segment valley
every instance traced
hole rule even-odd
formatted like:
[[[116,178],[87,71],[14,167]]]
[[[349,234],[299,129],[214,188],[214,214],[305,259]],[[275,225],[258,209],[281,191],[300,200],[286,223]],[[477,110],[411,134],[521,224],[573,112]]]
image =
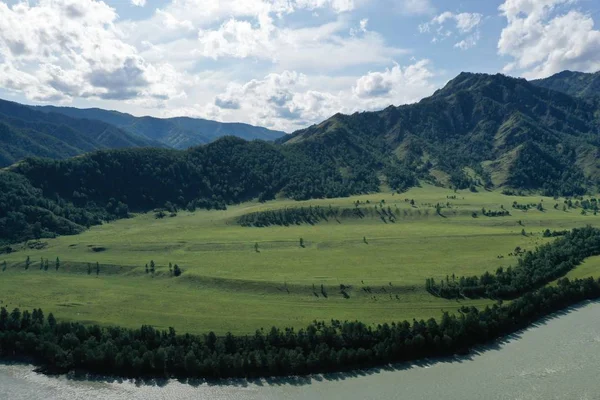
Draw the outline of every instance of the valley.
[[[78,235],[36,240],[14,246],[15,252],[0,255],[0,265],[6,260],[7,270],[0,273],[0,299],[3,307],[29,309],[40,307],[61,319],[135,328],[145,324],[161,329],[173,327],[180,332],[249,334],[260,328],[267,330],[272,326],[303,328],[313,321],[356,320],[369,324],[418,319],[439,318],[443,311],[454,312],[464,305],[482,308],[495,302],[489,299],[448,300],[432,296],[425,289],[425,279],[443,280],[448,275],[479,275],[517,264],[516,248],[526,251],[553,240],[542,235],[545,230],[560,231],[588,225],[600,227],[600,218],[591,211],[584,213],[574,198],[570,209],[563,198],[536,196],[507,196],[498,191],[456,191],[424,184],[399,195],[385,188],[379,193],[342,198],[296,201],[281,199],[265,202],[247,202],[220,210],[178,211],[176,216],[157,219],[152,212],[92,227]],[[364,218],[342,218],[290,226],[246,227],[238,225],[238,217],[262,211],[329,206],[364,210]],[[568,275],[574,277],[600,276],[600,260],[591,258]],[[482,209],[493,211],[507,210],[510,216],[485,216]],[[393,222],[388,218],[384,221],[375,210],[388,210],[396,216]],[[169,263],[180,266],[183,272],[178,278],[171,275]],[[40,259],[49,260],[49,269],[40,268]],[[152,260],[156,264],[154,273],[145,268]],[[527,212],[512,205],[531,205]],[[25,271],[25,260],[29,255],[31,264]],[[61,265],[55,269],[56,257]]]

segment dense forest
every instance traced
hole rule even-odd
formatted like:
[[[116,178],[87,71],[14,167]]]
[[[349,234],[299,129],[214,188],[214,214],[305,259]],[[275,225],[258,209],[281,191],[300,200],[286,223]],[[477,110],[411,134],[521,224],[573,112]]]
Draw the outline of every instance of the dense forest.
[[[498,268],[495,273],[486,272],[482,276],[458,277],[454,275],[443,280],[427,279],[426,284],[427,290],[434,295],[446,298],[472,298],[485,297],[499,299],[513,299],[563,276],[578,265],[586,258],[596,255],[600,255],[600,229],[589,227],[566,232],[544,232],[545,237],[560,236],[557,240],[539,247],[534,251],[524,252],[515,267]],[[521,254],[521,249],[516,249],[514,253]]]
[[[281,149],[272,143],[257,141],[248,142],[234,137],[225,137],[205,146],[197,147],[184,151],[154,148],[99,151],[68,160],[27,159],[0,175],[0,244],[79,232],[89,226],[129,216],[130,212],[146,212],[157,208],[222,209],[228,205],[254,199],[269,200],[279,193],[297,200],[326,197],[340,197],[377,190],[372,175],[357,164],[356,171],[349,170],[343,175],[325,155],[308,155],[302,147]]]
[[[229,334],[219,337],[212,332],[202,336],[179,335],[172,329],[160,331],[148,326],[135,330],[113,327],[88,326],[78,323],[57,322],[52,313],[46,318],[42,310],[22,311],[15,309],[9,313],[4,307],[0,311],[0,357],[7,359],[28,359],[39,365],[44,372],[61,373],[76,370],[92,373],[131,377],[223,378],[298,375],[364,368],[430,357],[446,356],[465,353],[470,348],[516,331],[546,315],[582,301],[600,297],[600,280],[588,279],[571,281],[562,278],[556,286],[544,287],[504,305],[494,305],[481,310],[471,307],[462,307],[458,315],[444,314],[441,319],[417,320],[371,326],[359,322],[335,321],[328,323],[316,322],[301,330],[272,328],[268,331],[258,330],[254,335],[236,336]]]

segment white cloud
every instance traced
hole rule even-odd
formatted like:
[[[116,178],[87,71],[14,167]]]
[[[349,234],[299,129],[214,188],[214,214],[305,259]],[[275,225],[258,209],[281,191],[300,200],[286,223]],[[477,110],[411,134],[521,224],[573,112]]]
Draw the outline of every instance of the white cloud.
[[[398,11],[402,14],[409,15],[417,15],[430,14],[435,12],[435,7],[432,5],[431,0],[396,0],[395,6]]]
[[[349,22],[345,19],[341,19],[315,27],[291,29],[287,28],[278,28],[270,16],[261,16],[258,20],[258,24],[254,25],[247,21],[230,19],[215,30],[203,30],[199,31],[197,54],[214,59],[225,58],[253,58],[270,61],[281,68],[290,70],[305,69],[319,70],[326,69],[340,69],[350,66],[372,63],[390,63],[394,57],[406,53],[401,49],[388,47],[380,34],[366,30],[368,21],[364,19],[359,22],[359,30],[349,28]]]
[[[4,70],[12,72],[14,78],[6,88],[24,93],[29,98],[35,100],[66,101],[76,97],[129,100],[140,97],[148,97],[159,101],[182,95],[174,86],[165,87],[164,82],[174,83],[172,68],[168,64],[153,65],[146,62],[138,53],[136,49],[121,39],[121,34],[114,24],[117,18],[115,11],[104,3],[92,0],[40,0],[34,7],[26,3],[17,3],[11,7],[0,3],[0,57]]]
[[[99,0],[38,0],[8,5],[0,2],[0,87],[36,101],[71,102],[76,106],[114,108],[127,112],[163,116],[185,115],[227,121],[241,121],[289,131],[322,121],[337,112],[351,112],[414,101],[433,91],[430,81],[432,69],[425,62],[401,67],[393,63],[408,51],[389,45],[384,37],[370,28],[369,20],[351,12],[370,0],[174,0],[153,11],[149,18],[138,20],[122,20],[113,8]],[[288,17],[301,9],[303,16],[319,11],[320,17],[306,20]],[[422,3],[408,1],[412,13],[427,12]],[[361,76],[368,69],[374,72]]]
[[[519,69],[526,78],[538,78],[548,76],[566,69],[570,69],[587,72],[594,72],[600,69],[600,31],[594,29],[594,21],[591,16],[576,10],[569,10],[565,8],[576,2],[572,0],[506,0],[499,8],[508,23],[502,32],[498,45],[499,54],[512,57],[513,61],[505,66],[506,73]]]
[[[382,72],[371,72],[359,78],[352,90],[354,95],[359,99],[367,101],[365,108],[370,109],[381,107],[391,104],[401,104],[412,103],[419,100],[433,92],[435,87],[430,80],[436,75],[431,68],[431,64],[429,60],[421,60],[404,68],[397,64],[393,67]]]
[[[135,6],[144,7],[146,4],[146,0],[131,0],[131,3]]]
[[[212,104],[194,107],[194,112],[205,116],[210,112],[213,117],[222,120],[234,120],[239,115],[251,115],[251,123],[259,124],[282,130],[291,131],[319,122],[338,112],[351,113],[356,111],[380,109],[391,104],[397,105],[415,102],[432,93],[436,87],[431,81],[435,74],[428,60],[422,60],[405,67],[397,65],[380,72],[371,72],[357,79],[347,78],[339,78],[330,90],[323,90],[323,83],[330,80],[326,77],[316,79],[294,71],[285,71],[279,74],[273,72],[262,79],[254,79],[244,84],[231,83],[224,92],[215,97]]]
[[[422,33],[433,33],[432,43],[435,43],[453,37],[464,37],[453,45],[454,47],[466,50],[475,46],[478,42],[480,38],[480,33],[479,28],[483,21],[483,15],[478,13],[459,13],[457,14],[447,11],[436,16],[429,22],[419,25],[418,30]],[[448,22],[453,22],[453,28],[448,28]]]

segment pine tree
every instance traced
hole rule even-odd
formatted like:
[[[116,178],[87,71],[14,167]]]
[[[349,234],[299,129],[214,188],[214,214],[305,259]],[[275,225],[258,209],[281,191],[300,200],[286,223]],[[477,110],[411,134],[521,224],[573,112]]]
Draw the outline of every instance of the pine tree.
[[[155,262],[152,260],[151,259],[150,266],[150,270],[153,275],[154,275],[155,271]]]
[[[149,267],[147,263],[145,266],[145,273],[148,274],[149,272]]]
[[[60,266],[60,261],[58,257],[56,259],[55,266],[57,272]]]
[[[30,263],[30,258],[28,255],[25,262],[25,268],[26,270],[29,268],[31,261]]]
[[[5,260],[3,263],[3,272],[6,271],[7,267],[7,263]]]
[[[172,264],[173,263],[169,262],[169,270],[171,277],[173,274],[173,269]]]
[[[91,275],[91,269],[92,271],[91,263],[89,263],[87,264],[88,268],[88,275]]]
[[[99,262],[97,262],[96,265],[96,272],[97,276],[99,276],[100,268]]]
[[[47,259],[45,259],[44,266],[44,270],[47,271],[48,271],[49,267],[49,260]]]
[[[300,243],[300,247],[304,248],[305,246],[304,247],[304,242],[303,238],[300,238],[299,243]]]

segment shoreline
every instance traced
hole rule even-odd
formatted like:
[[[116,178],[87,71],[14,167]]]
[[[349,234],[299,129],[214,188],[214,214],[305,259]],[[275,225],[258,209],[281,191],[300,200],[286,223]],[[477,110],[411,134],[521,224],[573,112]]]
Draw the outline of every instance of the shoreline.
[[[31,372],[51,378],[80,382],[113,383],[130,383],[139,386],[164,387],[174,382],[194,387],[206,385],[210,387],[221,387],[276,386],[307,386],[317,382],[334,382],[380,374],[386,372],[399,372],[411,370],[415,368],[429,368],[443,364],[459,364],[473,360],[480,356],[493,351],[500,351],[506,345],[521,338],[524,333],[544,326],[554,320],[578,311],[591,305],[600,305],[600,299],[582,301],[542,317],[523,328],[485,344],[476,345],[470,348],[467,354],[437,357],[432,357],[385,365],[334,372],[320,373],[303,375],[277,376],[253,378],[225,378],[217,379],[164,377],[142,376],[130,378],[117,375],[99,375],[82,371],[73,370],[68,372],[50,373],[40,365],[36,365],[29,357],[18,357],[14,359],[0,358],[0,368],[6,366],[20,366],[27,367]]]

